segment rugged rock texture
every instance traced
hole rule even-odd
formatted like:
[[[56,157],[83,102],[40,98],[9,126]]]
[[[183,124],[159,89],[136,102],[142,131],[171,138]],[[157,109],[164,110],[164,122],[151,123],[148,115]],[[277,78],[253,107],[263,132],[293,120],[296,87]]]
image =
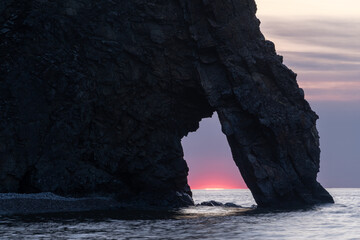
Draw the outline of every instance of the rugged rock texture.
[[[259,29],[259,22],[255,16],[256,6],[253,0],[169,0],[165,1],[153,0],[2,0],[0,7],[0,192],[49,192],[69,196],[113,196],[122,201],[140,200],[152,204],[179,206],[192,204],[190,188],[187,183],[188,168],[183,158],[181,138],[189,132],[197,130],[199,121],[217,111],[222,127],[231,147],[234,159],[259,206],[280,206],[298,204],[309,204],[334,201],[316,180],[319,164],[319,139],[315,124],[317,116],[310,108],[296,82],[296,75],[282,64],[282,58],[276,54],[273,43],[265,40]]]

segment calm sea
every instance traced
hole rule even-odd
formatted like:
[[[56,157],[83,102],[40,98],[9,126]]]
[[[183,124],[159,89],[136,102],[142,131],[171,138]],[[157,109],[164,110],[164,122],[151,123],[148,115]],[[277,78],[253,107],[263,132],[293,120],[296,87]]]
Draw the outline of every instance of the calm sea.
[[[360,239],[360,189],[328,189],[335,199],[335,204],[324,205],[293,211],[281,211],[269,212],[247,211],[234,208],[212,207],[193,207],[171,212],[124,212],[120,213],[114,212],[105,212],[74,214],[38,215],[23,217],[0,217],[0,239],[144,239],[243,239],[247,240],[256,239],[270,239],[279,240],[284,239],[305,240],[327,240],[332,239],[337,240]],[[249,190],[194,190],[194,200],[198,203],[203,201],[214,200],[224,203],[229,202],[249,207],[255,204]]]

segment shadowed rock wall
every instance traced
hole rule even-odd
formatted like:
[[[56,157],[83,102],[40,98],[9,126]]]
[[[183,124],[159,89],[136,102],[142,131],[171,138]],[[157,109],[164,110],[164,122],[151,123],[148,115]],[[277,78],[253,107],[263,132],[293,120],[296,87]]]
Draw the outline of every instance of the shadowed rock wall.
[[[187,182],[188,168],[183,158],[181,138],[189,132],[197,129],[202,118],[211,116],[214,111],[218,112],[223,131],[227,136],[235,161],[259,206],[277,206],[285,204],[309,204],[332,201],[331,197],[316,181],[319,164],[319,143],[315,123],[317,116],[310,108],[296,82],[296,75],[282,64],[282,58],[276,55],[273,44],[265,40],[259,29],[259,21],[255,18],[256,6],[253,0],[222,1],[178,0],[136,0],[132,1],[112,0],[64,0],[60,1],[40,0],[4,0],[0,5],[0,192],[52,192],[63,195],[78,196],[100,195],[116,197],[120,201],[140,200],[151,204],[173,206],[192,205],[191,192]]]

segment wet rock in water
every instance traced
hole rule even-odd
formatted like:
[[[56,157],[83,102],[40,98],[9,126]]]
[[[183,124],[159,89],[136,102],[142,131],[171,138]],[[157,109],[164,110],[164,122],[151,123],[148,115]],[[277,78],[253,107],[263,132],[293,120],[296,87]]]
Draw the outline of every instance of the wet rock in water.
[[[209,117],[216,111],[232,151],[234,160],[259,206],[269,207],[333,202],[332,196],[315,180],[319,167],[319,137],[316,128],[317,116],[311,109],[296,81],[296,74],[282,64],[282,57],[276,54],[274,44],[266,40],[260,31],[255,2],[251,0],[224,1],[178,0],[161,1],[149,0],[126,1],[118,0],[55,0],[51,1],[21,0],[4,0],[0,5],[0,192],[30,193],[35,192],[51,192],[65,196],[102,196],[113,197],[122,202],[142,201],[149,204],[175,207],[192,205],[191,191],[187,181],[188,167],[183,157],[181,139],[189,133],[198,130],[200,119]]]
[[[216,202],[218,201],[210,200],[212,201],[206,201],[199,204],[202,206],[223,206],[225,205],[220,202]]]
[[[242,207],[243,206],[232,203],[228,202],[230,203],[225,203],[224,205],[225,207],[229,207],[242,208]]]
[[[200,204],[197,204],[197,206],[217,206],[226,207],[239,208],[243,208],[241,207],[243,206],[232,203],[229,202],[224,204],[220,202],[212,200],[210,201],[201,202]]]

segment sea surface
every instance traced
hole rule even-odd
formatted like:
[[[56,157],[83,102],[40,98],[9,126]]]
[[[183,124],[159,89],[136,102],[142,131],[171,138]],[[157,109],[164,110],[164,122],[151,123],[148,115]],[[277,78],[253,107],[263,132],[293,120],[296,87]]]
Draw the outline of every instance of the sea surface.
[[[145,239],[243,239],[247,240],[256,239],[270,239],[279,240],[284,239],[305,240],[327,240],[331,239],[338,240],[360,240],[360,189],[338,189],[328,189],[334,198],[336,203],[316,206],[309,208],[292,211],[261,211],[249,209],[199,206],[182,209],[171,212],[152,211],[124,212],[104,212],[48,214],[25,216],[0,217],[0,239]],[[255,203],[249,190],[234,189],[236,190],[193,190],[194,199],[197,204],[204,201],[215,200],[223,203],[230,202],[246,207],[250,207]]]

